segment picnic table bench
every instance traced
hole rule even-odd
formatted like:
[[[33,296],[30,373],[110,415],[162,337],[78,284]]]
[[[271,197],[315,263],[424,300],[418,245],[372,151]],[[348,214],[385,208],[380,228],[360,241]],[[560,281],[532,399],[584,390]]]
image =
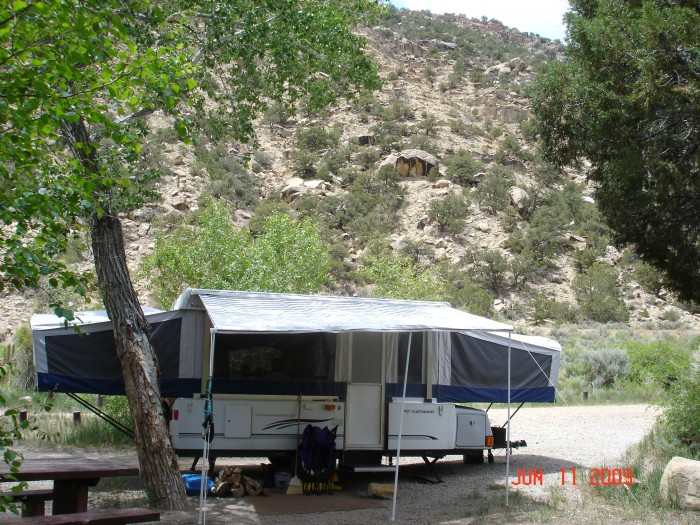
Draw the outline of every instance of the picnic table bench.
[[[53,499],[53,489],[28,489],[20,492],[0,492],[0,497],[4,498],[8,498],[16,502],[21,502],[23,506],[21,512],[21,516],[43,516],[45,513],[45,502]]]
[[[136,476],[140,473],[138,466],[126,464],[122,461],[102,459],[82,458],[73,456],[66,458],[55,458],[27,459],[23,461],[18,472],[12,474],[7,465],[0,461],[0,481],[30,481],[53,480],[53,489],[52,494],[53,504],[52,511],[53,515],[83,513],[88,512],[88,489],[95,486],[103,477]],[[45,501],[49,499],[48,493],[35,492],[36,496],[28,496],[27,503],[34,505],[31,509],[27,506],[24,517],[33,512],[44,514],[43,503],[39,509],[39,500],[43,497]],[[19,496],[23,493],[14,493]]]
[[[75,513],[45,516],[39,516],[4,519],[0,514],[0,522],[10,525],[123,525],[148,522],[160,521],[160,512],[154,510],[143,508],[127,508],[125,509],[109,509]]]

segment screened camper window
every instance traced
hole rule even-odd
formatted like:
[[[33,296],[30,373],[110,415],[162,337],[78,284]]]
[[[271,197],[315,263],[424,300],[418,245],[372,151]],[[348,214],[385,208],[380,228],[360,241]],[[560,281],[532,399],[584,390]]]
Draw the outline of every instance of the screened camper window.
[[[409,361],[407,382],[411,383],[422,383],[423,379],[423,346],[424,336],[423,332],[414,332],[411,336],[411,349]],[[401,333],[399,340],[399,344],[397,376],[401,383],[404,377],[406,365],[406,358],[408,354],[408,345],[409,333]]]
[[[353,383],[364,383],[375,384],[381,382],[382,358],[382,334],[373,332],[354,332],[352,335],[352,366],[351,379]]]
[[[297,380],[332,381],[334,377],[336,342],[335,334],[312,333],[308,334],[220,334],[216,335],[215,350],[214,376],[219,378],[286,381]]]

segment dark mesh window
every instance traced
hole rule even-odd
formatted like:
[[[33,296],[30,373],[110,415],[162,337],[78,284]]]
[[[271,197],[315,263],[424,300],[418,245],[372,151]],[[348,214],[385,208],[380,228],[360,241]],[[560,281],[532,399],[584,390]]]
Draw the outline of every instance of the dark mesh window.
[[[215,350],[214,377],[235,379],[298,380],[332,381],[334,377],[336,340],[335,334],[311,333],[309,334],[220,334],[216,335]]]
[[[423,383],[423,342],[424,336],[423,332],[413,332],[411,338],[411,349],[408,370],[408,375],[407,379],[409,383]],[[401,333],[399,340],[399,348],[397,377],[402,383],[405,373],[409,334],[407,333]]]

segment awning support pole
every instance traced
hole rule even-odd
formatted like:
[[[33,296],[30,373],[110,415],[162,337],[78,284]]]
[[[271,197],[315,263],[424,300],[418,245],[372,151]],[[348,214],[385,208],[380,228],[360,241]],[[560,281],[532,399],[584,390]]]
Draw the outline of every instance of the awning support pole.
[[[509,507],[509,476],[511,441],[511,340],[512,332],[509,332],[508,349],[507,380],[507,411],[508,417],[507,424],[506,447],[506,469],[505,492],[505,505]]]
[[[214,362],[215,344],[215,329],[210,329],[210,344],[209,367],[205,405],[205,412],[210,411],[206,416],[205,425],[205,430],[203,435],[202,472],[200,482],[200,506],[198,516],[198,525],[205,525],[206,521],[206,504],[208,485],[209,452],[210,448],[210,443],[213,438],[213,414],[212,383]]]
[[[412,332],[409,332],[407,352],[403,386],[402,404],[399,425],[395,470],[395,475],[391,516],[391,522],[395,521],[396,506],[399,470],[400,465],[401,443],[403,421],[407,386],[407,379],[410,359]]]

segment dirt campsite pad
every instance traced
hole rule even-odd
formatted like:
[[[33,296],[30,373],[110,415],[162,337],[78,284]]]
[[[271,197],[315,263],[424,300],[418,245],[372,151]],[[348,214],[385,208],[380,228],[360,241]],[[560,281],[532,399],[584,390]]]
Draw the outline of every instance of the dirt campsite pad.
[[[659,413],[655,409],[641,405],[567,407],[560,404],[546,407],[524,406],[512,420],[512,440],[526,440],[528,447],[514,451],[511,457],[511,482],[517,481],[518,470],[542,472],[542,481],[528,486],[510,487],[510,506],[507,510],[502,503],[505,490],[505,455],[503,450],[496,451],[494,464],[463,465],[460,456],[449,456],[436,464],[436,470],[443,482],[436,484],[434,474],[418,458],[402,459],[397,498],[396,523],[414,524],[529,523],[542,521],[531,517],[546,502],[551,502],[552,497],[570,499],[576,506],[580,495],[582,476],[577,487],[561,485],[561,469],[582,469],[599,466],[624,467],[618,460],[629,446],[640,441],[652,427]],[[330,495],[290,496],[274,493],[263,502],[250,498],[208,498],[206,508],[206,523],[212,525],[236,523],[241,525],[384,524],[391,519],[391,501],[371,500],[365,496],[369,483],[393,483],[393,474],[386,473],[342,475],[341,482],[342,491]],[[136,477],[130,483],[116,486],[101,482],[91,492],[90,501],[104,507],[144,505],[146,499]],[[191,496],[192,509],[185,512],[162,512],[160,523],[172,525],[195,524],[198,518],[198,497]],[[219,458],[216,468],[237,464],[250,476],[262,475],[260,464],[264,459],[247,459]],[[30,448],[24,450],[26,457],[71,456],[71,449]],[[506,410],[489,410],[492,425],[502,425],[507,419]],[[583,514],[576,516],[571,523],[594,523],[600,516],[588,510],[593,521],[587,521]],[[84,455],[123,457],[123,454],[79,450]],[[191,461],[183,457],[181,464],[186,467]]]

